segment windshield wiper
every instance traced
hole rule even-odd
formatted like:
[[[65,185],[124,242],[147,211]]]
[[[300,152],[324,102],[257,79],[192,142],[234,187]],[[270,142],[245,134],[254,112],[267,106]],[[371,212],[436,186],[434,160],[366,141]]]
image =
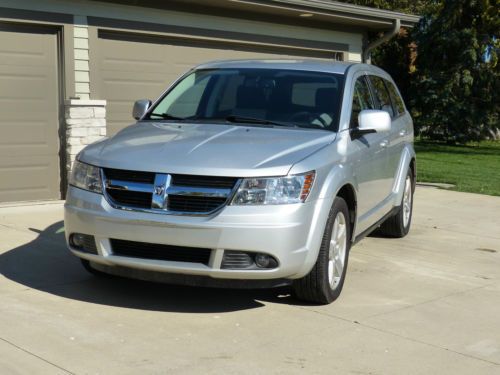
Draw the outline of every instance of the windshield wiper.
[[[249,123],[253,124],[274,125],[278,126],[295,127],[299,127],[295,124],[291,123],[280,122],[263,119],[248,117],[232,115],[226,117],[226,120],[230,122],[237,123]]]
[[[156,116],[166,120],[172,120],[183,121],[187,120],[186,118],[174,116],[167,113],[159,114],[155,113],[151,113],[149,116],[150,119],[152,115],[153,116]]]

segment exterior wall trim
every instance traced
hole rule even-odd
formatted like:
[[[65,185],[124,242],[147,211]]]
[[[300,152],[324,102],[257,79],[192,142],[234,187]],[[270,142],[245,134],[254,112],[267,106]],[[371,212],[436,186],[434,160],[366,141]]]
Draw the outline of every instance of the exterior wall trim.
[[[143,22],[126,20],[95,17],[89,16],[88,21],[89,26],[93,26],[120,30],[125,31],[131,31],[143,33],[149,32],[157,35],[174,36],[180,38],[216,40],[230,42],[255,44],[290,47],[300,49],[332,51],[348,51],[349,45],[345,43],[332,42],[272,36],[261,35],[238,32],[182,26]]]
[[[329,2],[314,0],[271,0],[265,2],[261,0],[230,0],[239,3],[251,3],[257,6],[267,6],[273,8],[290,8],[302,11],[307,10],[312,13],[316,13],[328,15],[335,17],[340,17],[367,22],[373,22],[386,25],[390,27],[394,19],[400,19],[403,27],[413,27],[419,21],[420,17],[415,15],[363,6],[340,2]]]

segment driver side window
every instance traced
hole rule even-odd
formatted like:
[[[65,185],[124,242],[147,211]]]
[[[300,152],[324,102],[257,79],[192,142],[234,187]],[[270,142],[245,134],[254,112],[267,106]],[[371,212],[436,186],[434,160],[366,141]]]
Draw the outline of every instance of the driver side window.
[[[374,106],[369,87],[365,76],[361,76],[356,80],[354,88],[352,108],[350,120],[350,128],[355,128],[359,126],[358,119],[359,113],[363,110],[374,109]]]

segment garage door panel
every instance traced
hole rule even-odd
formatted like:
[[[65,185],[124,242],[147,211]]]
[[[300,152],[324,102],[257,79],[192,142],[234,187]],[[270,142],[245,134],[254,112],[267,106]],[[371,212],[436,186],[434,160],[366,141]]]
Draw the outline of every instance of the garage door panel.
[[[47,124],[38,122],[17,121],[13,121],[8,125],[4,125],[2,128],[2,136],[0,139],[0,156],[24,155],[28,152],[35,153],[38,155],[53,155],[53,147],[57,144],[47,132],[46,133]]]
[[[17,155],[16,157],[8,157],[2,156],[0,159],[0,174],[2,177],[0,180],[0,202],[18,201],[25,200],[33,200],[53,198],[53,182],[59,180],[58,169],[58,162],[50,155],[48,156],[38,155],[35,161],[31,156],[21,156]]]
[[[58,100],[57,40],[54,31],[27,32],[22,30],[0,31],[0,114],[0,187],[0,202],[60,198],[59,148],[58,127],[59,129]]]
[[[133,35],[128,40],[126,33],[117,33],[99,32],[98,45],[98,51],[96,55],[99,78],[93,81],[98,85],[99,98],[107,100],[107,119],[108,135],[112,135],[134,121],[131,116],[132,107],[135,100],[147,98],[153,100],[157,99],[167,87],[171,84],[181,75],[196,65],[209,61],[225,59],[280,58],[303,58],[303,56],[296,56],[280,53],[280,48],[276,47],[275,51],[266,52],[248,51],[249,46],[239,48],[237,44],[219,44],[217,48],[212,45],[190,43],[184,45],[179,41],[175,42],[171,40]]]
[[[38,67],[33,68],[25,66],[5,66],[0,60],[0,105],[5,106],[9,106],[14,109],[13,111],[7,110],[1,118],[5,119],[5,115],[17,117],[18,110],[23,110],[25,115],[34,117],[40,117],[40,110],[44,117],[52,115],[57,107],[56,97],[57,89],[57,83],[55,73],[55,67],[51,66],[42,68]]]
[[[4,44],[0,52],[0,60],[4,66],[19,66],[19,64],[28,67],[38,67],[41,65],[46,66],[50,64],[53,60],[52,52],[56,53],[54,49],[50,50],[52,42],[50,39],[53,36],[49,34],[49,40],[46,35],[41,35],[24,33],[20,34],[20,33],[0,31],[3,34],[17,34],[12,38],[4,38],[8,44]],[[20,35],[27,39],[27,38],[31,39],[30,44],[31,50],[26,50],[26,43],[14,44],[15,40],[19,40]]]

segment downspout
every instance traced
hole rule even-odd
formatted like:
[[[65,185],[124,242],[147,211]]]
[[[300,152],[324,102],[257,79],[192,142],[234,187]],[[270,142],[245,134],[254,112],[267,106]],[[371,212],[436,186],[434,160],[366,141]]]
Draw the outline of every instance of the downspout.
[[[365,46],[363,50],[362,61],[365,63],[371,63],[371,50],[388,41],[398,34],[400,30],[401,26],[400,18],[393,21],[393,26],[391,30],[387,31],[382,37],[371,42],[366,46]]]

